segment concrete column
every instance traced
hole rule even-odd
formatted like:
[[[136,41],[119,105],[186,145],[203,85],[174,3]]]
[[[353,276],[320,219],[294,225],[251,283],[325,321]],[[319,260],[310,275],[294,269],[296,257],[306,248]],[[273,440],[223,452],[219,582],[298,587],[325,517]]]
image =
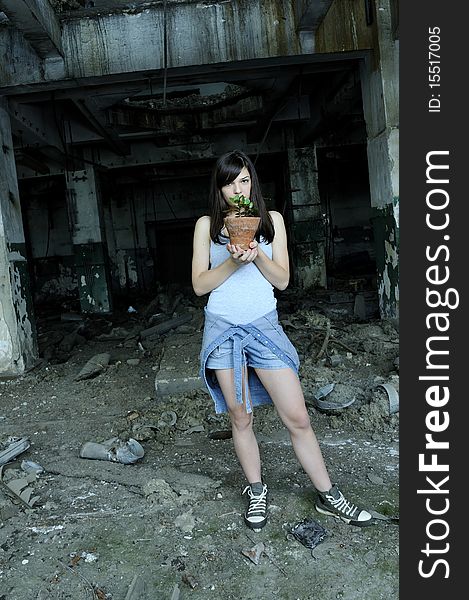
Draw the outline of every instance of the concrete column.
[[[92,167],[67,173],[67,198],[78,285],[81,309],[83,313],[108,313],[112,310],[108,261],[104,232],[104,226],[95,171]]]
[[[318,287],[327,288],[325,256],[325,239],[320,197],[318,187],[318,176],[316,156],[316,151],[314,147],[298,148],[290,147],[287,152],[288,156],[289,177],[291,194],[291,207],[290,240],[295,268],[295,284],[303,288]]]
[[[398,42],[392,38],[391,8],[389,0],[376,0],[376,13],[378,37],[375,55],[362,65],[361,77],[363,102],[368,141],[367,146],[373,227],[376,249],[377,273],[380,313],[383,318],[398,318],[399,308],[399,185],[398,177],[399,163],[399,153],[398,55],[399,51]]]
[[[0,375],[20,375],[25,369],[34,364],[38,355],[33,307],[27,263],[25,241],[24,235],[10,120],[7,110],[7,101],[0,97]]]

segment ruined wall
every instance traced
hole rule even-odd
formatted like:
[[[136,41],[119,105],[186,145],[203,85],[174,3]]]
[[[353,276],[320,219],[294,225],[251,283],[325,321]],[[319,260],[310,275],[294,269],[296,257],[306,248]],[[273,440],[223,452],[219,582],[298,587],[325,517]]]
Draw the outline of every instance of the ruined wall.
[[[316,34],[315,52],[336,52],[356,50],[369,49],[376,47],[376,24],[375,20],[370,24],[367,23],[367,16],[365,6],[366,3],[362,0],[334,0]]]
[[[368,48],[372,50],[369,58],[361,64],[361,78],[363,105],[367,134],[367,148],[370,188],[370,198],[375,244],[380,311],[383,317],[397,317],[399,308],[399,186],[398,180],[399,164],[399,144],[399,42],[395,38],[396,29],[394,4],[393,0],[375,0],[369,4],[372,9],[368,15],[362,0],[334,0],[317,34],[316,50],[321,52],[342,51]]]
[[[206,212],[206,202],[208,186],[208,180],[202,177],[166,179],[162,181],[157,179],[138,183],[128,175],[114,176],[114,183],[103,195],[103,204],[107,243],[113,287],[116,291],[128,291],[134,289],[147,291],[155,286],[159,270],[157,252],[160,242],[158,231],[161,223],[169,223],[179,231],[190,228],[191,232],[196,219]],[[177,235],[171,243],[176,247],[180,240]],[[190,260],[190,249],[188,249],[188,260]]]
[[[208,176],[144,181],[145,175],[130,175],[124,172],[116,173],[101,180],[104,239],[106,240],[112,286],[115,292],[127,292],[132,289],[143,290],[155,285],[154,252],[157,241],[155,225],[165,222],[184,223],[189,220],[193,224],[198,217],[206,212],[207,200]],[[77,298],[78,281],[74,257],[74,250],[65,195],[65,183],[60,195],[57,186],[48,185],[45,179],[22,184],[22,204],[29,231],[30,250],[35,272],[35,301],[43,303],[68,297]]]
[[[215,0],[209,3],[172,1],[168,0],[166,14],[162,3],[137,7],[119,7],[119,11],[95,13],[74,16],[73,12],[62,15],[60,49],[64,57],[54,56],[41,60],[19,33],[8,22],[0,24],[0,51],[11,58],[5,64],[0,64],[0,85],[26,84],[69,78],[91,77],[130,72],[277,56],[286,56],[302,53],[297,31],[294,4],[287,0]],[[165,50],[165,23],[167,33]]]
[[[18,74],[21,73],[21,79],[30,83],[39,82],[44,80],[44,69],[43,62],[29,44],[25,44],[23,36],[19,31],[6,22],[0,24],[0,56],[4,57],[8,56],[8,60],[0,60],[0,85],[4,86],[13,85],[18,81]]]
[[[9,118],[5,109],[5,102],[0,99],[0,157],[0,373],[20,373],[35,360],[37,353],[34,318],[27,266],[25,242],[22,224],[22,219]]]
[[[240,0],[222,2],[194,3],[168,2],[166,15],[167,43],[167,67],[174,67],[276,56],[282,56],[299,53],[292,3],[286,0]],[[63,22],[63,44],[66,60],[66,72],[68,77],[91,76],[148,69],[160,69],[164,67],[164,28],[165,16],[162,5],[139,10],[124,10],[122,14],[102,15],[84,19],[70,19]]]
[[[164,267],[166,248],[183,246],[177,259],[174,255],[172,261],[190,265],[192,234],[196,219],[207,212],[207,202],[209,186],[209,170],[213,159],[201,171],[186,164],[165,166],[171,170],[171,175],[157,175],[161,171],[154,166],[147,169],[122,169],[100,175],[99,186],[103,217],[102,224],[108,259],[112,291],[118,294],[146,292],[154,288],[161,273],[169,273]],[[45,181],[31,180],[28,184],[22,183],[22,199],[26,218],[31,232],[30,244],[36,277],[35,301],[48,302],[62,298],[76,298],[79,284],[74,258],[74,251],[64,190],[59,198],[57,188],[52,198]],[[261,167],[262,188],[270,209],[276,209],[277,183],[272,179],[276,176],[275,169]],[[180,275],[184,266],[174,264],[176,271]]]

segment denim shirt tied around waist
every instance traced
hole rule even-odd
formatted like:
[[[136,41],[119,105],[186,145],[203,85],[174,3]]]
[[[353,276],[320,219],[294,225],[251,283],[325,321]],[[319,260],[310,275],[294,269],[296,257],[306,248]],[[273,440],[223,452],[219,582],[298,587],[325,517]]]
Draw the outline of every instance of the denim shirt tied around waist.
[[[234,375],[236,395],[236,401],[242,405],[242,377],[243,367],[246,363],[246,350],[255,338],[260,342],[297,374],[299,369],[299,358],[295,348],[286,335],[278,320],[277,310],[274,310],[248,324],[233,324],[218,316],[212,314],[205,308],[205,321],[204,332],[200,357],[200,375],[204,380],[208,390],[214,401],[216,413],[226,413],[228,409],[220,387],[213,370],[206,368],[206,364],[209,356],[213,350],[228,339],[232,337],[234,344],[233,356],[234,364]],[[248,367],[248,376],[245,385],[246,408],[248,413],[252,412],[252,407],[265,404],[272,404],[272,400],[257,375],[254,369]],[[249,386],[250,395],[246,392]]]

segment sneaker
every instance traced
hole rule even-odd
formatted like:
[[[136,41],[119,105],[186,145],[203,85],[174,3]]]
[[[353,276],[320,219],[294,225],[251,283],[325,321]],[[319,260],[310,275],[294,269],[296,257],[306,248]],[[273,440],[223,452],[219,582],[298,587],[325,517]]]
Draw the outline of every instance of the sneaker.
[[[247,486],[243,491],[243,494],[247,492],[249,499],[249,503],[244,515],[244,519],[247,526],[255,531],[259,531],[267,523],[267,485],[260,482],[256,482]]]
[[[320,513],[333,516],[349,524],[357,526],[366,526],[372,523],[372,515],[367,511],[360,508],[347,500],[337,486],[333,485],[331,489],[325,492],[318,492],[318,495],[315,506],[316,510]]]

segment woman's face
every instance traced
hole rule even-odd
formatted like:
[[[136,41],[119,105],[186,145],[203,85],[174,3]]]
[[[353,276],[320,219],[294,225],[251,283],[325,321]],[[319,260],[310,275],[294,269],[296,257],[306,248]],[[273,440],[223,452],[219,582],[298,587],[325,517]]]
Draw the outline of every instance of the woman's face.
[[[251,187],[251,178],[247,167],[243,167],[238,176],[231,182],[222,187],[221,190],[223,197],[228,204],[233,204],[230,202],[230,198],[238,194],[241,194],[250,199]]]

